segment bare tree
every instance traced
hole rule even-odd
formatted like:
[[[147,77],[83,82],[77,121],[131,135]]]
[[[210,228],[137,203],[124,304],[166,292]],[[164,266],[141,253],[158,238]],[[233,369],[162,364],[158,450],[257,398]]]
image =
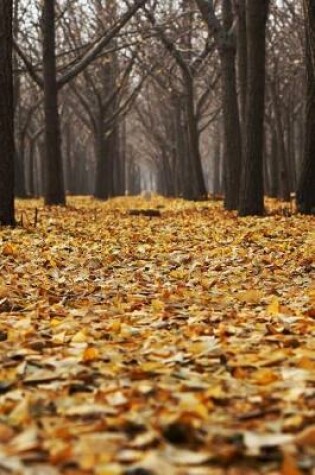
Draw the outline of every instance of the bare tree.
[[[13,117],[14,113],[13,94],[12,54],[12,26],[13,2],[8,0],[1,0],[0,3],[0,96],[0,225],[15,225],[14,208],[14,132]]]
[[[306,132],[304,154],[303,163],[297,191],[297,205],[300,212],[306,214],[315,214],[315,136],[314,132],[315,128],[315,5],[313,0],[304,0],[305,27],[306,35],[306,57],[307,75],[306,122],[305,126]]]
[[[18,44],[15,44],[15,48],[31,76],[38,86],[44,90],[45,116],[45,150],[44,173],[45,179],[44,196],[46,205],[63,205],[65,202],[65,195],[63,181],[61,151],[60,130],[58,110],[58,91],[65,85],[71,81],[86,68],[111,41],[126,24],[133,15],[145,4],[147,0],[137,0],[108,31],[105,31],[98,41],[94,42],[80,58],[80,59],[64,68],[64,72],[57,76],[56,65],[55,34],[55,0],[44,0],[43,9],[43,76],[39,74],[28,57]]]
[[[208,27],[209,33],[214,37],[217,49],[219,53],[221,65],[221,78],[222,84],[221,88],[223,117],[224,176],[225,192],[225,207],[230,210],[237,209],[239,204],[240,180],[242,155],[241,132],[237,92],[236,75],[236,69],[235,65],[236,57],[235,20],[232,9],[232,0],[222,0],[222,20],[220,21],[216,13],[213,0],[196,0],[202,16]]]
[[[247,0],[246,7],[247,49],[247,74],[246,103],[244,157],[241,188],[239,212],[240,216],[253,215],[263,215],[264,211],[263,155],[264,145],[264,109],[265,87],[265,70],[266,60],[265,56],[266,46],[266,24],[268,16],[269,0]]]

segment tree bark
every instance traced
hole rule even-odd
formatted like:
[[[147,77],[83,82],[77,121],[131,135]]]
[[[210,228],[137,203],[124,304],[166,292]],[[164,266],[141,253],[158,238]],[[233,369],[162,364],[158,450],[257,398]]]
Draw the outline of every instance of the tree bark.
[[[266,23],[268,15],[269,0],[247,0],[246,5],[247,45],[247,87],[246,110],[245,141],[243,171],[242,175],[239,216],[256,215],[264,215],[263,160],[264,136],[264,115],[265,81]]]
[[[306,29],[306,55],[307,77],[306,117],[305,132],[304,153],[303,162],[299,179],[297,191],[297,208],[300,213],[307,214],[315,214],[315,136],[314,132],[315,128],[315,0],[304,0],[305,23]]]
[[[242,155],[241,133],[239,116],[239,112],[236,88],[235,50],[232,45],[223,48],[220,54],[222,71],[222,98],[223,120],[223,155],[224,165],[225,187],[225,198],[224,202],[226,210],[234,210],[238,208],[239,200],[240,182]]]
[[[289,173],[287,159],[287,152],[285,144],[284,134],[284,130],[281,111],[281,107],[279,101],[278,92],[275,84],[272,81],[270,84],[270,88],[272,103],[274,114],[274,122],[277,140],[277,155],[278,163],[280,192],[280,196],[283,201],[290,201],[290,192]]]
[[[242,150],[240,120],[236,83],[236,67],[235,63],[236,55],[236,47],[235,38],[233,30],[233,16],[231,0],[222,0],[222,24],[215,14],[214,4],[213,0],[196,0],[197,5],[205,22],[208,27],[209,33],[213,35],[220,58],[221,66],[222,96],[223,122],[223,152],[224,172],[225,208],[229,210],[234,210],[238,208],[242,157]]]
[[[15,224],[14,209],[14,129],[13,118],[14,114],[13,91],[12,56],[12,22],[13,6],[12,1],[6,0],[1,0],[0,3],[0,98],[0,225],[7,225],[12,226]]]
[[[45,156],[44,160],[45,178],[44,197],[46,205],[65,205],[65,198],[63,174],[62,162],[61,143],[60,127],[58,107],[58,92],[56,74],[55,39],[55,0],[44,0],[43,9],[43,67],[44,89],[45,136]]]
[[[246,26],[246,0],[238,0],[238,12],[237,45],[237,67],[238,77],[239,93],[240,115],[240,120],[242,129],[242,133],[244,136],[245,123],[246,101],[247,77],[247,49]]]
[[[207,188],[206,188],[200,152],[199,138],[197,120],[195,112],[194,89],[194,82],[192,77],[186,77],[185,83],[186,85],[185,97],[186,101],[187,126],[188,138],[188,180],[192,182],[191,191],[185,196],[185,189],[184,192],[184,197],[188,199],[204,199],[207,195]]]

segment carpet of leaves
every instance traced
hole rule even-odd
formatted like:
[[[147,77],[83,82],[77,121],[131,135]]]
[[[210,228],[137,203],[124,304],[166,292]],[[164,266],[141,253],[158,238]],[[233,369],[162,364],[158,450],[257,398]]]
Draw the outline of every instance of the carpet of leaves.
[[[25,201],[18,204],[22,226],[0,231],[0,474],[45,475],[244,475],[271,474],[295,475],[315,473],[315,316],[312,280],[314,248],[313,218],[298,216],[287,217],[276,212],[264,218],[240,218],[223,210],[219,202],[194,203],[153,197],[150,203],[142,198],[120,198],[101,203],[88,198],[70,198],[68,208],[44,208],[40,202]],[[127,210],[147,207],[160,209],[161,217],[131,216]],[[34,225],[35,207],[38,211],[38,223]]]

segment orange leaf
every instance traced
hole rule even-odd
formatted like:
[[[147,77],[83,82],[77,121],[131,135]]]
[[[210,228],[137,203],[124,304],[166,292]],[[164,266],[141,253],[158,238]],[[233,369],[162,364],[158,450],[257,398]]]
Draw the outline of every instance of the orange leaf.
[[[299,469],[297,465],[296,458],[292,454],[285,452],[284,451],[284,456],[282,465],[281,470],[281,474],[284,475],[302,475],[302,473]]]
[[[91,347],[87,347],[89,348],[86,348],[83,354],[83,358],[81,359],[86,362],[95,360],[99,358],[99,351],[97,348]]]

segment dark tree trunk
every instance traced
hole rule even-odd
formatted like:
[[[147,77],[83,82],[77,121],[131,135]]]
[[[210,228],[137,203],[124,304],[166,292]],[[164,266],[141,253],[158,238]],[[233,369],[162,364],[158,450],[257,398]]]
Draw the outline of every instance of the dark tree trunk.
[[[224,30],[226,33],[225,41],[219,47],[222,72],[222,98],[223,120],[223,139],[225,194],[225,208],[229,210],[234,210],[238,208],[239,200],[240,183],[242,156],[242,150],[240,120],[236,84],[236,68],[235,64],[236,54],[236,49],[235,40],[232,35],[227,32],[232,28],[233,18],[231,0],[223,0],[223,12]]]
[[[215,131],[213,157],[213,191],[214,197],[222,193],[221,178],[221,121],[219,121],[216,127]]]
[[[177,196],[182,196],[184,187],[185,178],[184,157],[187,152],[185,148],[184,139],[183,128],[183,114],[182,99],[176,93],[172,98],[173,112],[174,110],[173,119],[174,124],[172,130],[174,137],[174,154],[175,184],[175,191]]]
[[[34,197],[36,195],[35,190],[35,179],[34,181],[35,175],[35,164],[34,155],[35,149],[35,140],[32,138],[30,138],[29,143],[29,195],[30,197]]]
[[[96,157],[96,177],[94,196],[99,199],[106,200],[114,195],[113,171],[114,171],[113,155],[115,150],[115,135],[112,131],[109,135],[104,134],[103,126],[103,116],[101,115],[97,132],[95,137]]]
[[[114,181],[115,185],[114,190],[114,196],[123,196],[125,191],[125,156],[124,145],[125,139],[124,120],[119,128],[118,122],[115,126],[114,132],[115,138],[115,146],[114,169]]]
[[[244,156],[239,213],[241,216],[252,215],[263,215],[264,211],[263,161],[264,135],[263,131],[264,119],[265,77],[266,23],[268,15],[269,0],[247,0],[246,7],[247,41],[247,88],[246,111],[245,140]]]
[[[269,161],[270,188],[270,197],[275,198],[279,198],[279,171],[278,160],[277,143],[277,139],[276,134],[273,129],[271,136],[271,151]]]
[[[241,169],[242,155],[241,134],[239,116],[239,111],[237,99],[236,86],[235,55],[235,51],[233,46],[224,48],[221,53],[222,77],[222,97],[223,119],[223,142],[224,166],[225,188],[225,208],[229,210],[234,210],[238,208],[239,200],[240,181]]]
[[[235,38],[233,32],[233,19],[232,4],[231,0],[222,0],[222,16],[223,22],[219,21],[215,13],[214,2],[205,0],[196,0],[197,5],[208,27],[210,34],[214,36],[215,42],[219,53],[221,65],[222,98],[223,120],[223,143],[224,173],[225,209],[234,210],[238,208],[239,200],[240,179],[242,158],[242,150],[239,111],[236,83],[236,68],[235,64],[236,54],[236,49]]]
[[[107,190],[107,186],[106,173],[107,173],[106,166],[106,146],[105,139],[102,126],[103,120],[101,117],[100,123],[96,132],[95,139],[96,168],[95,185],[94,196],[99,199],[107,199],[109,196],[109,190]]]
[[[20,151],[16,150],[15,151],[15,160],[14,158],[15,164],[15,196],[21,198],[26,198],[27,196],[26,190],[25,175],[25,150],[20,149]]]
[[[315,4],[314,0],[304,0],[304,4],[306,24],[306,55],[307,77],[306,119],[305,131],[304,152],[303,162],[299,179],[297,193],[297,207],[299,212],[305,214],[315,214],[315,126],[315,71],[314,67],[315,53]]]
[[[244,135],[245,123],[246,99],[247,77],[247,50],[246,27],[246,0],[238,0],[238,17],[237,40],[237,65],[238,77],[239,93],[240,115],[240,120],[242,128],[242,132]]]
[[[26,190],[25,169],[25,144],[24,137],[25,133],[21,129],[20,118],[21,112],[20,75],[17,71],[14,76],[13,87],[14,108],[15,118],[15,192],[15,196],[23,198],[27,196]],[[18,16],[19,10],[19,0],[14,0],[13,5],[13,32],[14,38],[18,38],[19,30],[19,20]],[[18,55],[13,51],[13,70],[18,71]]]
[[[55,37],[55,0],[44,0],[43,11],[43,64],[44,86],[44,101],[45,123],[45,156],[44,161],[45,177],[44,196],[46,205],[65,205],[65,198],[62,163],[61,143],[60,126],[58,108],[58,92],[56,76]]]
[[[198,128],[198,124],[195,112],[194,95],[194,80],[190,77],[186,79],[187,96],[186,94],[186,111],[187,115],[188,137],[189,159],[189,168],[191,172],[189,179],[193,182],[192,191],[192,195],[187,197],[189,199],[204,199],[207,195],[207,191],[205,183],[200,151]]]
[[[278,164],[279,172],[279,180],[280,190],[281,199],[285,201],[290,201],[290,194],[289,173],[287,161],[287,153],[285,145],[284,132],[280,103],[279,102],[279,95],[275,84],[271,81],[270,88],[273,108],[274,114],[275,126],[277,141]]]
[[[12,20],[13,8],[12,1],[6,0],[0,1],[0,100],[0,225],[9,225],[13,226],[15,224],[14,211],[14,131],[13,118],[14,114],[13,93],[12,54]]]

